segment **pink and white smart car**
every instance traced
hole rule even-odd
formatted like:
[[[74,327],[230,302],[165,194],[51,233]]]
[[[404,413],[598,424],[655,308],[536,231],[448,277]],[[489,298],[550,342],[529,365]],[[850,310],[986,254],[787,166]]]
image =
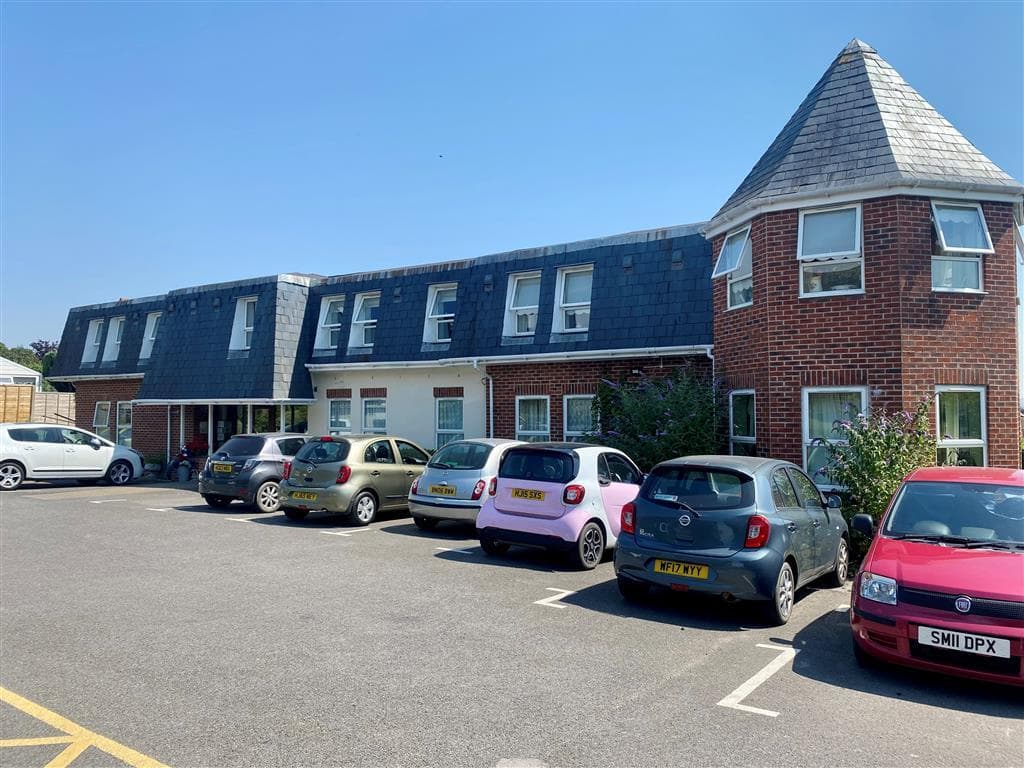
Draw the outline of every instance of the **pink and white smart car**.
[[[578,443],[538,443],[513,447],[506,452],[477,518],[476,524],[482,550],[489,555],[503,554],[513,544],[559,550],[570,554],[582,569],[593,569],[601,560],[606,550],[615,546],[620,529],[621,507],[635,498],[644,476],[628,456],[612,448]]]

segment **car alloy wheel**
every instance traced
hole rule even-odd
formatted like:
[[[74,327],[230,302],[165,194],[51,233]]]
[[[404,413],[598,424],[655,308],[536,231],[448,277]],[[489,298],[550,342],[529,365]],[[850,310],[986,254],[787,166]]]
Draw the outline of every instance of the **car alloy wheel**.
[[[132,478],[132,471],[130,466],[124,461],[118,461],[111,465],[107,473],[107,477],[111,484],[119,486],[127,483]]]
[[[14,490],[21,486],[24,479],[24,472],[20,466],[13,462],[6,462],[0,465],[0,489],[5,490]]]
[[[280,492],[278,483],[271,481],[267,481],[260,485],[256,493],[256,505],[260,512],[276,512],[280,507]]]
[[[596,522],[588,522],[582,529],[577,545],[579,565],[588,570],[595,568],[601,561],[605,548],[604,532]]]
[[[788,562],[784,562],[780,569],[773,597],[774,619],[777,624],[785,624],[790,619],[795,599],[795,581],[792,568]]]

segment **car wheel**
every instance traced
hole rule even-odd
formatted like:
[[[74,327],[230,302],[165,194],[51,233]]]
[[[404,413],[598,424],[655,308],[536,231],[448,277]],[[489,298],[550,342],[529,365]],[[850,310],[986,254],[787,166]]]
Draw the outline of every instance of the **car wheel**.
[[[204,495],[203,498],[206,503],[211,507],[221,509],[229,507],[232,501],[230,498],[216,495]]]
[[[284,513],[289,520],[296,521],[301,521],[308,515],[308,511],[304,510],[289,508],[284,508]]]
[[[783,625],[787,623],[791,615],[795,599],[796,582],[792,568],[789,562],[784,562],[781,567],[776,580],[776,584],[770,601],[766,608],[767,619],[774,625]]]
[[[618,590],[624,599],[630,602],[638,602],[645,598],[649,593],[648,584],[619,576],[618,575],[617,580]]]
[[[280,489],[277,481],[266,481],[258,487],[254,496],[254,504],[259,511],[266,513],[275,512],[280,509]]]
[[[349,513],[356,523],[363,526],[367,525],[375,520],[377,513],[377,501],[373,494],[368,491],[363,491],[356,496],[350,507]]]
[[[509,549],[509,545],[495,540],[489,536],[481,534],[480,539],[480,546],[484,553],[489,556],[499,556],[507,553]]]
[[[132,478],[132,470],[130,465],[124,461],[115,461],[109,468],[106,475],[108,480],[112,485],[119,486],[128,483]]]
[[[835,560],[834,569],[825,577],[825,582],[829,587],[836,588],[844,586],[846,582],[849,564],[849,546],[846,538],[841,538]]]
[[[23,468],[18,463],[11,461],[0,463],[0,490],[15,490],[21,486],[25,478],[25,474]]]
[[[428,518],[420,516],[413,516],[413,521],[418,528],[425,531],[435,529],[440,520],[433,518]]]
[[[584,526],[577,541],[576,555],[577,562],[583,569],[588,570],[594,569],[602,560],[605,550],[605,538],[602,528],[595,522],[591,521]]]

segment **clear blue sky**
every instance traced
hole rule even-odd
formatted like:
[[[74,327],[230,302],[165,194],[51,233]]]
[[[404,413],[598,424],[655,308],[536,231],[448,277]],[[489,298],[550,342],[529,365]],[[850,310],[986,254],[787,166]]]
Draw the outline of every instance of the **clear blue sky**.
[[[11,346],[60,335],[69,306],[154,294],[178,287],[285,271],[331,274],[456,258],[705,219],[730,195],[840,49],[854,36],[868,42],[991,159],[1019,180],[1024,174],[1024,4],[1007,3],[607,4],[526,4],[4,3],[0,9],[2,135],[0,139],[0,340]]]

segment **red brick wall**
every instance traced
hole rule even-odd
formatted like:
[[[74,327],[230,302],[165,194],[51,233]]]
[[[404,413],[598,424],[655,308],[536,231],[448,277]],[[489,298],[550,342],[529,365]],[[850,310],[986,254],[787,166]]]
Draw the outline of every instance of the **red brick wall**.
[[[487,365],[487,372],[493,379],[494,405],[494,436],[500,438],[515,438],[516,397],[520,395],[537,395],[550,397],[550,436],[552,440],[563,440],[563,396],[574,394],[596,394],[599,380],[638,379],[642,374],[652,377],[667,376],[682,367],[701,373],[710,373],[710,360],[705,357],[692,356],[659,358],[652,357],[571,362],[492,364]]]

